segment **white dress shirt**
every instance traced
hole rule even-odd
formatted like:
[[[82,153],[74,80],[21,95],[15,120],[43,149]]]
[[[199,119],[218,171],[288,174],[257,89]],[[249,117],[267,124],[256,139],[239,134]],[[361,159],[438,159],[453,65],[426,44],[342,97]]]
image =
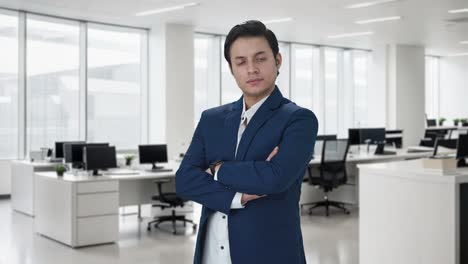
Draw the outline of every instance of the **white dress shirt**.
[[[219,212],[214,212],[207,220],[207,227],[202,258],[202,264],[232,264],[230,253],[228,230],[228,217],[226,214]],[[255,104],[246,111],[245,101],[243,101],[243,108],[238,133],[236,150],[235,154],[237,155],[237,149],[243,133],[248,123],[253,117],[256,112],[269,96],[267,96]],[[241,203],[242,193],[236,193],[231,204],[231,209],[240,209],[244,207]],[[213,178],[217,181],[217,170]],[[242,125],[246,120],[246,126]]]

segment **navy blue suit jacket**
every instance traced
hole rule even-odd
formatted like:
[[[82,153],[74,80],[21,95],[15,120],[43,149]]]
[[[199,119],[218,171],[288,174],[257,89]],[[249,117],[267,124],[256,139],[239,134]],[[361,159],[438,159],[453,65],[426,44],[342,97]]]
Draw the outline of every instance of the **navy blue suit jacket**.
[[[236,102],[204,111],[194,134],[189,148],[176,174],[176,189],[179,196],[194,201],[203,205],[194,259],[195,264],[201,263],[206,230],[207,218],[216,211],[222,212],[228,215],[228,228],[231,258],[233,264],[293,264],[306,263],[305,258],[300,223],[299,201],[301,186],[305,169],[312,157],[318,126],[317,120],[312,111],[300,107],[284,97],[276,86],[272,93],[249,122],[239,144],[237,156],[235,154],[240,118],[243,107],[243,97]],[[244,209],[229,209],[236,192],[267,196],[248,202]],[[218,172],[218,182],[205,171],[211,163],[220,160],[225,161]],[[279,146],[279,153],[270,161],[265,161],[275,146]]]

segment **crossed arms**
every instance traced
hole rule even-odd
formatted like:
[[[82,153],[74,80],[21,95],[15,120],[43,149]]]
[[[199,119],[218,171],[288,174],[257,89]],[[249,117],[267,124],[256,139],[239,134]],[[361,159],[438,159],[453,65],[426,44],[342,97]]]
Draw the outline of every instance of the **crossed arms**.
[[[176,189],[179,196],[199,203],[213,210],[229,214],[232,200],[237,192],[243,193],[243,202],[263,196],[282,192],[286,190],[298,179],[303,177],[301,174],[311,158],[319,124],[314,114],[310,110],[300,109],[293,113],[283,134],[278,149],[273,150],[265,161],[224,161],[217,169],[217,181],[207,170],[208,166],[206,158],[204,139],[202,133],[204,119],[203,115],[194,135],[190,146],[176,174]]]

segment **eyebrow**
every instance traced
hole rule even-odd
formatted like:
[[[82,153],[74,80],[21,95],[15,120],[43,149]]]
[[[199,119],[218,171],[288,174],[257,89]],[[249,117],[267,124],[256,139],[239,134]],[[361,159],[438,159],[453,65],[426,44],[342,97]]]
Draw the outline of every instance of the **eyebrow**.
[[[257,57],[255,56],[266,54],[266,52],[264,51],[260,51],[256,53],[255,53],[254,57]],[[234,58],[236,60],[241,59],[245,59],[245,56],[238,56]]]

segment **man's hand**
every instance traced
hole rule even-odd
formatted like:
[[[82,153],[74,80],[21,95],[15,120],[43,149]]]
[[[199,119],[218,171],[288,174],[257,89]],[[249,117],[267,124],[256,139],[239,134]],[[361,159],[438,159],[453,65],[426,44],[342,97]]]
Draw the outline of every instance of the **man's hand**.
[[[271,159],[279,152],[279,148],[277,145],[272,152],[271,152],[266,160],[267,161],[271,161]]]
[[[243,205],[248,202],[254,200],[264,197],[266,195],[258,196],[260,195],[246,194],[242,194],[241,202]],[[279,152],[279,148],[277,145],[269,155],[266,160],[267,161],[271,161],[271,159]]]

